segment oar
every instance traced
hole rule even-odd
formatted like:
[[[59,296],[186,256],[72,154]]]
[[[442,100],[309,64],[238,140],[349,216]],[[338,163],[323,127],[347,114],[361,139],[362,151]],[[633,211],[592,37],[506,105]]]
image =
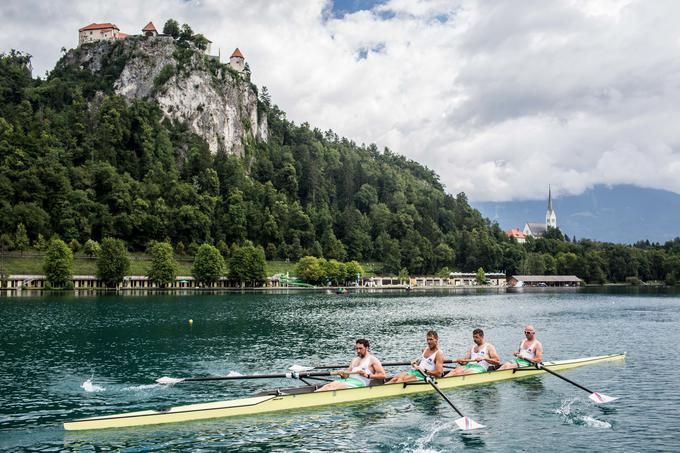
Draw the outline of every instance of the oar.
[[[342,369],[347,368],[347,364],[339,365],[326,365],[304,366],[299,365],[295,364],[287,369],[294,372],[303,372],[310,371],[316,369]],[[407,362],[386,362],[380,364],[384,367],[400,366],[411,365],[411,361]],[[444,360],[444,364],[456,363],[456,360]]]
[[[565,377],[549,369],[543,365],[537,362],[536,368],[542,370],[559,378],[589,393],[590,393],[589,398],[596,403],[599,404],[609,403],[618,399],[618,397],[614,397],[608,396],[598,392],[595,392]]]
[[[425,381],[429,383],[437,392],[454,410],[461,418],[455,420],[456,425],[463,430],[471,430],[475,429],[484,428],[485,426],[478,423],[468,417],[463,415],[449,399],[440,389],[431,376],[426,376]]]
[[[157,383],[162,384],[174,384],[182,382],[208,381],[229,380],[254,379],[292,378],[295,379],[309,377],[331,376],[331,372],[325,371],[327,372],[304,372],[302,373],[294,372],[271,374],[242,375],[237,373],[235,373],[225,376],[215,376],[195,377],[179,378],[163,377],[156,380]]]

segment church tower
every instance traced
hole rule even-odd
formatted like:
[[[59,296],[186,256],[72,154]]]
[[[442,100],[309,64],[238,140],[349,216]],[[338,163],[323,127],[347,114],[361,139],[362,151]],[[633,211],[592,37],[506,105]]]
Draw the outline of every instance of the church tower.
[[[557,228],[556,218],[556,214],[552,204],[551,189],[549,184],[549,191],[548,206],[546,214],[546,228],[548,227]]]

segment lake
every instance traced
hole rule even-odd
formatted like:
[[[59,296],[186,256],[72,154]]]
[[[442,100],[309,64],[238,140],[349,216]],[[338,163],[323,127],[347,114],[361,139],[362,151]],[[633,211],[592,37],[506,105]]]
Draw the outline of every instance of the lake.
[[[490,451],[524,450],[653,451],[680,451],[680,390],[674,346],[680,343],[680,293],[671,289],[622,289],[509,293],[490,291],[411,292],[389,291],[339,295],[322,292],[139,294],[77,295],[53,293],[0,298],[0,450],[113,450],[125,451],[179,450],[300,451],[448,451],[466,448]],[[566,376],[590,388],[622,399],[602,407],[589,401],[587,393],[549,375],[446,391],[458,408],[487,428],[461,433],[452,422],[458,417],[436,393],[265,415],[99,431],[64,432],[62,423],[71,419],[242,397],[278,386],[294,386],[293,380],[206,382],[161,386],[154,384],[155,378],[214,374],[282,372],[292,364],[344,363],[352,359],[355,338],[365,337],[371,341],[371,352],[384,361],[408,360],[421,354],[427,329],[436,329],[447,358],[461,357],[472,343],[471,331],[479,326],[504,359],[509,359],[523,337],[523,325],[532,322],[545,349],[545,361],[627,352],[626,362],[600,364],[563,372]]]

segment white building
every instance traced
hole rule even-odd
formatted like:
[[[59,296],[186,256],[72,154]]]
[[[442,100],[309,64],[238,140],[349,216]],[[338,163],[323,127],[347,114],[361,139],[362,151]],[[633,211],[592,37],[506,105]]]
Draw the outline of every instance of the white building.
[[[548,205],[545,218],[545,223],[537,223],[529,222],[525,224],[523,231],[524,236],[543,237],[547,231],[548,227],[557,228],[556,214],[553,206],[551,194],[551,188],[549,185],[549,190]]]
[[[245,68],[245,61],[244,57],[238,48],[236,48],[230,57],[229,66],[241,74]]]
[[[119,28],[115,24],[109,23],[93,23],[79,29],[79,45],[94,42],[106,40],[122,39],[128,35],[120,32]]]

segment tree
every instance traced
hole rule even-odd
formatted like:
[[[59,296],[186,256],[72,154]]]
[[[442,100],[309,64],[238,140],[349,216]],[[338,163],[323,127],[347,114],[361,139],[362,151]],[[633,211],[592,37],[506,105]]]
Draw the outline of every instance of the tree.
[[[305,256],[300,259],[297,264],[295,270],[295,275],[305,280],[306,282],[314,284],[323,282],[325,275],[320,263],[319,259],[313,256]]]
[[[81,248],[81,244],[75,239],[72,239],[68,244],[70,249],[75,253]]]
[[[264,250],[260,247],[255,247],[250,241],[246,241],[244,245],[233,251],[229,263],[229,277],[242,284],[256,286],[266,281],[266,264]]]
[[[100,246],[98,242],[91,239],[88,239],[85,244],[83,248],[83,252],[89,257],[92,258],[98,255],[100,251]]]
[[[10,250],[14,249],[14,242],[11,237],[10,234],[4,233],[0,235],[0,247],[1,247],[3,251]]]
[[[151,256],[151,266],[148,275],[149,279],[158,286],[163,287],[175,281],[178,270],[178,265],[174,258],[172,246],[166,242],[158,242],[154,241],[148,246],[148,251]]]
[[[192,269],[192,274],[199,283],[206,284],[210,284],[218,281],[225,274],[225,264],[224,259],[217,248],[209,244],[204,243],[199,247],[194,259],[194,263]]]
[[[48,244],[43,235],[39,233],[35,241],[34,242],[34,248],[39,251],[44,251],[48,248]]]
[[[351,261],[345,264],[345,277],[346,281],[350,281],[360,283],[361,278],[364,274],[364,270],[362,266],[356,261]]]
[[[122,240],[107,237],[102,240],[100,252],[97,261],[97,269],[96,273],[98,278],[103,281],[109,287],[113,287],[122,282],[130,267],[130,262],[126,245]]]
[[[23,223],[19,223],[16,231],[14,244],[16,249],[20,251],[23,256],[23,252],[27,250],[29,245],[29,240],[26,231],[26,229]]]
[[[43,271],[48,282],[54,287],[65,287],[72,278],[73,268],[73,253],[66,243],[60,239],[55,238],[50,241],[43,263]]]
[[[409,269],[403,268],[399,271],[398,277],[401,283],[402,282],[407,282],[411,279],[410,278],[408,270]]]
[[[172,19],[168,19],[165,23],[163,29],[163,34],[169,35],[176,39],[180,36],[180,25],[176,20]]]
[[[438,277],[444,279],[448,279],[450,276],[450,270],[448,267],[444,266],[444,267],[440,269],[440,270],[437,274]]]
[[[476,282],[478,285],[482,285],[486,284],[486,276],[483,268],[481,267],[477,270],[475,278]]]

